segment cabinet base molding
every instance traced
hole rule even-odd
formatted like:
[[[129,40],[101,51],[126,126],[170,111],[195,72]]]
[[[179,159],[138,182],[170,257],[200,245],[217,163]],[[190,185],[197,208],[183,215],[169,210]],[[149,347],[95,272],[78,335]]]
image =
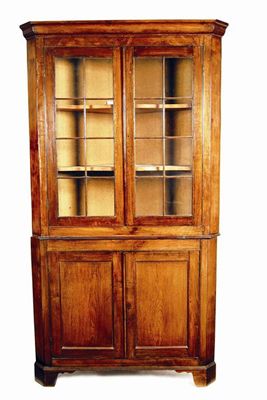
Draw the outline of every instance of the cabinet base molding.
[[[59,373],[50,368],[42,365],[37,362],[36,362],[34,366],[35,374],[35,378],[36,382],[37,382],[44,386],[55,386],[58,374]]]
[[[200,366],[135,366],[116,366],[112,367],[108,366],[75,366],[74,368],[71,366],[58,367],[50,366],[45,366],[36,361],[35,366],[35,380],[39,383],[44,386],[55,386],[57,379],[58,373],[72,373],[76,371],[110,371],[119,370],[123,371],[148,370],[174,370],[178,373],[186,372],[188,373],[192,373],[195,385],[198,386],[206,386],[214,381],[216,377],[216,365],[214,361],[206,365]]]
[[[176,372],[192,372],[193,377],[195,385],[199,387],[203,387],[208,385],[214,381],[215,381],[216,377],[216,366],[215,362],[213,362],[203,367],[196,369],[195,368],[191,371],[187,369],[186,371],[177,369]]]

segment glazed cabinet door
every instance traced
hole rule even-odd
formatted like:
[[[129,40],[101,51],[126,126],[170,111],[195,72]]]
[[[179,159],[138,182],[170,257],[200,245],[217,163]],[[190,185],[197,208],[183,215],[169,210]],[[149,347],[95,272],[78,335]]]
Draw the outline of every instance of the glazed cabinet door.
[[[199,303],[199,251],[183,251],[172,253],[151,253],[145,252],[125,254],[126,298],[127,355],[131,358],[162,357],[192,357],[197,356],[198,346],[198,339],[199,313],[198,309]]]
[[[202,113],[202,66],[200,48],[191,46],[183,47],[176,46],[172,47],[145,47],[127,48],[126,53],[125,73],[126,77],[127,130],[127,160],[126,165],[127,183],[127,220],[129,225],[199,225],[201,221],[201,193],[202,147],[201,143],[202,127],[201,117]]]
[[[48,185],[49,223],[53,226],[90,226],[123,224],[123,175],[122,134],[121,53],[119,48],[53,48],[46,51],[46,99],[48,139],[47,151],[48,169]]]
[[[123,356],[122,287],[122,272],[121,255],[116,252],[112,253],[98,252],[94,253],[84,252],[51,252],[49,256],[49,273],[51,320],[52,356],[57,357],[72,356],[94,358],[117,358]]]

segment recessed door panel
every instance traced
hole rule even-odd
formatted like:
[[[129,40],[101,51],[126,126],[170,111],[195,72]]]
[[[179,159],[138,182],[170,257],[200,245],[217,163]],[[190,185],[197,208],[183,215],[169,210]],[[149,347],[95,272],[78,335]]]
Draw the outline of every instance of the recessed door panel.
[[[176,357],[195,356],[197,352],[198,314],[198,305],[199,291],[198,287],[199,257],[198,251],[189,252],[185,251],[177,253],[134,253],[126,255],[127,309],[127,342],[128,356],[133,358],[138,357]]]
[[[50,284],[52,318],[53,356],[59,356],[76,354],[80,356],[97,357],[115,357],[122,356],[122,290],[120,257],[117,253],[111,254],[107,253],[81,254],[72,253],[51,253],[49,266],[51,279]]]

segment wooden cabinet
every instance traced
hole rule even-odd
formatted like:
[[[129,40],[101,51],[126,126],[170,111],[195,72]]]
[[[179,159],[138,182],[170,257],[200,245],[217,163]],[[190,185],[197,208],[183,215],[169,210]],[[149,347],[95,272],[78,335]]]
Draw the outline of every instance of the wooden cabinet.
[[[221,38],[228,24],[216,20],[173,20],[169,21],[108,21],[30,22],[20,26],[27,40],[29,99],[33,233],[32,240],[32,263],[36,352],[35,379],[45,385],[55,385],[58,373],[90,369],[169,369],[192,372],[196,385],[205,385],[215,379],[214,346],[215,318],[216,240],[218,233],[220,116],[220,76]]]

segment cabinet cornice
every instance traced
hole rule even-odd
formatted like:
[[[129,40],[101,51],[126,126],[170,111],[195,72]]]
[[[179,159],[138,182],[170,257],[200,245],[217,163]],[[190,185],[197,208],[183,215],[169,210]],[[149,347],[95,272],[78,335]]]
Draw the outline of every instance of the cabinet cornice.
[[[31,21],[21,25],[20,28],[22,29],[24,36],[27,40],[40,35],[56,35],[101,34],[105,33],[106,34],[132,34],[136,35],[141,34],[166,34],[170,33],[181,34],[212,34],[220,36],[223,36],[228,24],[219,20],[131,20],[125,21],[117,20],[95,21]]]

